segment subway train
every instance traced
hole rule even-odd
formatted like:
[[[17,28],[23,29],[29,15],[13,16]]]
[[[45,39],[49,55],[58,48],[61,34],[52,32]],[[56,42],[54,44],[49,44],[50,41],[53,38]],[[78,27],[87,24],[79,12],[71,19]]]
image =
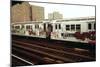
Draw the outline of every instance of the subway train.
[[[79,18],[75,18],[61,19],[51,20],[35,21],[33,21],[20,22],[12,23],[11,26],[11,31],[13,35],[29,36],[30,37],[45,38],[55,40],[67,41],[74,42],[89,43],[95,44],[96,42],[96,24],[95,17],[81,17]]]

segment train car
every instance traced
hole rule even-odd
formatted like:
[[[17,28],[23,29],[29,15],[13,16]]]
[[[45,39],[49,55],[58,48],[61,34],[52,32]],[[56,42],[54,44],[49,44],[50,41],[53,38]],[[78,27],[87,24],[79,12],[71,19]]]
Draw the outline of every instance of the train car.
[[[16,35],[20,34],[21,24],[17,24],[13,23],[11,25],[11,30],[12,34],[18,34]]]
[[[74,42],[89,43],[95,43],[96,34],[95,31],[96,24],[95,21],[95,17],[90,17],[86,18],[88,17],[84,18],[83,17],[81,18],[77,18],[65,19],[61,19],[46,21],[32,21],[20,23],[21,22],[17,23],[13,23],[12,26],[12,34],[16,35],[27,36],[34,37],[45,38],[55,40],[69,41]]]
[[[95,22],[95,18],[93,17],[89,18],[82,18],[68,19],[63,19],[59,20],[61,19],[57,20],[56,20],[52,22],[53,30],[51,33],[51,39],[57,40],[68,41],[76,42],[87,43],[95,43],[95,35],[96,37],[95,31],[95,27],[96,23]]]
[[[46,38],[47,37],[47,33],[48,29],[47,30],[48,24],[51,22],[49,21],[29,21],[25,22],[20,22],[12,23],[11,27],[12,25],[11,31],[12,29],[12,34],[15,35],[26,36],[33,37]]]

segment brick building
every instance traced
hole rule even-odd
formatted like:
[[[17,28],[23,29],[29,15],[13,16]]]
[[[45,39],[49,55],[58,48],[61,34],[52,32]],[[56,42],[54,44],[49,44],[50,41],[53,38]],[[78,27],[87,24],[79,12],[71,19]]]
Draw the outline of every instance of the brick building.
[[[18,3],[12,6],[11,9],[11,22],[18,22],[31,21],[40,20],[44,19],[44,8],[39,6],[31,5],[27,2],[21,2],[23,3]]]
[[[40,20],[43,20],[44,18],[44,8],[39,6],[32,5],[31,7],[32,11],[32,20],[38,20],[36,21]]]

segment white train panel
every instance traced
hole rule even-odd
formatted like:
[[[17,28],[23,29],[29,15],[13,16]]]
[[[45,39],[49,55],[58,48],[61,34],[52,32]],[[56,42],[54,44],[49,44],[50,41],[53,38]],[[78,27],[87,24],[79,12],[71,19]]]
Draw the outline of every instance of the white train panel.
[[[68,21],[62,20],[64,21],[60,20],[54,20],[50,21],[44,21],[40,23],[36,22],[36,24],[34,20],[34,23],[25,23],[13,24],[13,30],[12,28],[13,34],[23,35],[24,36],[35,37],[44,38],[48,38],[58,40],[68,41],[79,42],[88,43],[90,38],[91,41],[90,35],[92,35],[94,38],[95,34],[95,20],[86,20],[72,21],[73,20]],[[86,37],[87,34],[89,37]],[[75,37],[78,36],[80,37]]]

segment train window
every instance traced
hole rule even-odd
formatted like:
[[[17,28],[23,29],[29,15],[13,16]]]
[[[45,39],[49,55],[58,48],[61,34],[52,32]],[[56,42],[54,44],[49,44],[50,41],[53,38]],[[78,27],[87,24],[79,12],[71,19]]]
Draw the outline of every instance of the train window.
[[[39,25],[37,25],[37,29],[39,29]]]
[[[35,25],[35,30],[37,27],[37,25]]]
[[[24,25],[22,25],[21,29],[25,28],[24,27]]]
[[[50,24],[48,24],[48,31],[52,32],[52,25]]]
[[[66,30],[70,30],[70,25],[66,25]]]
[[[76,26],[76,30],[79,31],[80,31],[81,26],[79,25],[81,24],[77,24]]]
[[[61,25],[59,23],[59,29],[61,29]]]
[[[39,25],[36,24],[35,27],[35,29],[39,29]]]
[[[61,25],[59,24],[55,24],[55,29],[61,29]]]
[[[71,25],[71,30],[75,30],[75,25]]]
[[[46,24],[44,24],[44,31],[46,31]]]
[[[32,29],[32,25],[28,25],[27,24],[26,29]]]
[[[61,36],[64,36],[64,33],[61,33]]]
[[[48,27],[51,27],[51,24],[48,24]]]
[[[11,27],[14,29],[14,26]]]
[[[96,24],[94,22],[94,31],[96,28]]]
[[[20,29],[20,26],[15,26],[15,29]]]
[[[88,24],[88,29],[91,29],[92,27],[91,23]]]
[[[57,29],[57,24],[55,24],[55,29]]]
[[[31,24],[30,29],[32,29],[32,25]]]
[[[26,29],[30,29],[30,26],[28,25],[27,24]]]

